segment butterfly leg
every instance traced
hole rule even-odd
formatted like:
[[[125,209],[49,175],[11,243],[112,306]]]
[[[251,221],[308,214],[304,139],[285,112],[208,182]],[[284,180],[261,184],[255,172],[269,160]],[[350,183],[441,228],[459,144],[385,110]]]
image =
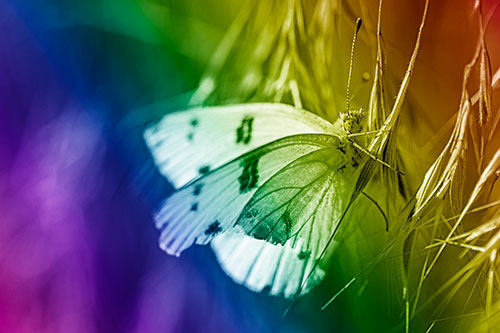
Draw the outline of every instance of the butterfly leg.
[[[404,173],[403,173],[397,169],[386,162],[380,159],[365,148],[356,142],[348,138],[349,141],[359,150],[364,153],[371,158],[379,163],[380,163],[391,170],[392,170],[402,175],[404,175]]]

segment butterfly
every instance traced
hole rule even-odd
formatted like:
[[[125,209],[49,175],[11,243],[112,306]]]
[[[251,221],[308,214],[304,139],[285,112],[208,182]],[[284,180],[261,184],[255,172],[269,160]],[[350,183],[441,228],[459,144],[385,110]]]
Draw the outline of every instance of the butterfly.
[[[158,167],[179,190],[165,201],[156,215],[157,227],[162,230],[160,246],[171,255],[178,255],[193,244],[206,244],[210,241],[223,268],[237,281],[257,292],[269,287],[269,294],[292,297],[308,277],[312,276],[304,289],[305,293],[325,275],[321,267],[314,267],[346,207],[348,198],[354,189],[357,168],[362,157],[341,133],[335,134],[335,125],[313,114],[284,104],[261,103],[191,109],[170,114],[161,121],[146,130],[144,136]],[[357,113],[349,121],[355,123],[361,120]]]
[[[161,230],[160,247],[168,253],[177,256],[194,244],[203,245],[210,243],[223,269],[237,282],[255,291],[288,298],[307,293],[323,279],[336,243],[334,238],[349,209],[368,182],[377,161],[389,166],[377,157],[385,150],[390,131],[396,122],[409,81],[420,39],[420,29],[414,53],[392,110],[366,149],[353,137],[362,131],[365,114],[362,110],[346,110],[336,122],[332,123],[310,112],[290,105],[277,103],[254,103],[192,108],[168,114],[159,122],[148,127],[144,133],[144,138],[161,173],[169,179],[177,191],[163,202],[155,216],[156,226]],[[376,81],[374,90],[377,97],[380,82]]]

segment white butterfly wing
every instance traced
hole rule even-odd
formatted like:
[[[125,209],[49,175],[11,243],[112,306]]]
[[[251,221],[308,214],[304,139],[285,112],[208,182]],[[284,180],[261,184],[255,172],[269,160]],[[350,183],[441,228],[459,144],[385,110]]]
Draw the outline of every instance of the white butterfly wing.
[[[311,113],[281,104],[248,104],[188,110],[167,115],[160,123],[149,128],[145,133],[146,140],[162,172],[176,187],[180,187],[190,180],[201,177],[166,201],[156,218],[158,227],[163,229],[160,244],[168,253],[176,255],[193,243],[206,244],[212,239],[211,245],[223,269],[236,281],[255,291],[267,290],[269,294],[290,297],[300,291],[307,292],[321,280],[325,274],[321,266],[316,267],[313,256],[307,258],[306,253],[316,252],[326,241],[316,239],[319,233],[311,231],[318,227],[308,226],[303,228],[302,236],[307,234],[311,238],[296,237],[282,244],[274,244],[245,235],[240,226],[235,230],[229,227],[235,222],[255,191],[255,189],[242,194],[235,183],[243,174],[238,162],[234,161],[217,171],[203,177],[204,172],[218,168],[226,162],[267,143],[285,136],[304,133],[334,133],[332,125]],[[324,144],[300,150],[294,143],[288,149],[278,150],[259,162],[259,172],[271,176],[290,162],[310,152],[325,148]],[[292,167],[281,173],[266,188],[278,187],[281,178],[294,177]],[[329,136],[330,146],[338,147],[338,139]],[[310,245],[304,245],[306,241],[315,243],[315,250],[309,249]],[[332,193],[327,192],[325,205],[331,201]],[[260,176],[257,187],[267,178]],[[311,224],[321,226],[321,222]],[[321,215],[322,208],[316,213]],[[326,217],[316,218],[323,221]],[[332,227],[327,223],[324,228]]]
[[[215,240],[213,246],[224,269],[230,272],[235,280],[256,291],[261,291],[267,287],[270,294],[291,297],[299,292],[306,293],[323,278],[328,258],[324,256],[331,253],[333,244],[329,243],[349,203],[354,187],[356,174],[352,159],[344,153],[340,146],[317,150],[301,157],[278,172],[259,188],[246,205],[236,224],[237,228],[242,228],[240,233],[228,233]],[[323,264],[317,265],[321,259]]]
[[[300,289],[302,294],[307,293],[323,279],[325,275],[323,267],[317,266],[304,285],[305,276],[309,274],[313,268],[314,263],[310,260],[304,260],[301,256],[301,246],[291,247],[291,241],[284,245],[271,243],[248,236],[241,232],[234,232],[228,231],[215,238],[211,244],[224,271],[233,278],[236,282],[244,285],[255,292],[264,292],[276,296],[280,295],[288,298],[293,297]]]
[[[158,123],[148,128],[144,134],[145,139],[161,172],[178,188],[210,170],[215,169],[240,155],[273,141],[286,136],[308,133],[332,133],[332,124],[307,111],[298,109],[288,105],[275,103],[256,103],[249,104],[196,108],[168,114]]]
[[[194,243],[199,244],[206,244],[216,236],[234,225],[245,206],[257,189],[279,171],[294,161],[315,151],[338,145],[338,140],[335,136],[316,134],[291,136],[278,140],[247,153],[217,169],[211,171],[180,189],[165,201],[156,216],[157,227],[162,230],[160,241],[161,247],[170,254],[177,255]]]

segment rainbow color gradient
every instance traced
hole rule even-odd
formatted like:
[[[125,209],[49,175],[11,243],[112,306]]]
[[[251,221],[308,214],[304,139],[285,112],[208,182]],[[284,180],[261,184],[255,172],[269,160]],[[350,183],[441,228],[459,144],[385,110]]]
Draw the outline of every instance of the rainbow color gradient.
[[[496,0],[354,0],[231,0],[17,1],[0,1],[0,287],[0,332],[496,332],[500,330],[500,186],[500,2]],[[349,196],[340,191],[348,207],[330,252],[321,263],[323,275],[303,292],[274,295],[271,289],[240,277],[226,247],[229,242],[259,242],[270,247],[283,240],[264,239],[244,225],[239,228],[246,238],[232,238],[216,223],[208,231],[223,234],[210,246],[188,246],[178,258],[162,251],[178,254],[160,239],[158,212],[192,178],[187,165],[173,170],[163,166],[157,154],[178,150],[186,139],[183,124],[166,134],[160,125],[182,111],[213,112],[211,131],[220,136],[228,135],[230,118],[216,110],[235,110],[234,104],[241,108],[269,105],[274,126],[283,126],[271,135],[273,139],[305,132],[363,134],[351,140],[356,156],[351,177],[336,182],[364,192],[349,206]],[[207,138],[196,154],[209,158],[228,147],[215,144]],[[252,127],[262,123],[245,118],[237,141],[251,141]],[[148,133],[172,136],[167,146],[155,151]],[[247,164],[246,188],[259,182]],[[371,167],[369,179],[358,162],[362,159]],[[357,17],[363,21],[353,48]],[[220,205],[218,212],[230,214],[229,203]],[[363,109],[362,117],[345,111]],[[392,114],[397,114],[390,126],[383,127]],[[167,214],[187,202],[177,201]],[[168,177],[176,172],[187,179]]]

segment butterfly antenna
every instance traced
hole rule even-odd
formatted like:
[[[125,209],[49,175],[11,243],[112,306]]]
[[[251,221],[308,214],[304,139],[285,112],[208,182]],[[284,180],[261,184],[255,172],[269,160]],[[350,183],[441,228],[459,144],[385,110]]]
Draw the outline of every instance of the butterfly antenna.
[[[350,105],[350,90],[352,74],[353,64],[355,46],[358,33],[360,28],[362,24],[362,22],[361,18],[357,18],[356,25],[356,29],[354,34],[352,43],[351,48],[350,60],[347,86],[346,97],[346,111],[349,111]]]

